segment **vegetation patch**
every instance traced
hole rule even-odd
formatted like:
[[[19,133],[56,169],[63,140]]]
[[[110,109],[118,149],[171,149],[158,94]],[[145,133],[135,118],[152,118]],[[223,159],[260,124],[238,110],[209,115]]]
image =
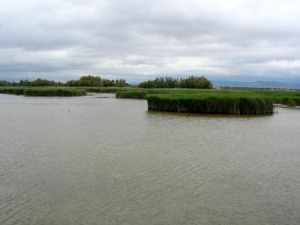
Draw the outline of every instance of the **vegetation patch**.
[[[100,93],[115,93],[121,90],[127,90],[127,88],[125,87],[83,87],[81,88],[87,91],[85,92]]]
[[[148,104],[148,110],[164,111],[177,112],[196,113],[219,114],[266,114],[273,113],[273,102],[271,99],[264,97],[259,97],[234,94],[226,94],[218,95],[213,92],[212,93],[192,94],[148,94],[146,97]]]
[[[78,80],[71,80],[67,82],[66,82],[65,86],[78,87],[123,87],[128,86],[128,85],[124,79],[120,79],[114,80],[104,79],[99,76],[86,75],[88,76],[83,76]]]
[[[153,80],[149,80],[145,82],[140,83],[139,86],[141,88],[179,88],[200,89],[211,89],[213,86],[211,82],[206,78],[203,76],[199,77],[195,76],[190,76],[190,77],[183,79],[184,78],[177,79],[179,78],[165,77],[159,77]]]
[[[172,96],[184,95],[189,94],[197,94],[205,96],[209,95],[210,96],[230,96],[255,98],[266,98],[270,100],[275,104],[282,104],[290,106],[300,106],[300,91],[287,91],[279,90],[275,91],[267,90],[254,90],[232,89],[221,90],[211,89],[176,89],[178,88],[172,89],[145,89],[137,88],[135,89],[119,89],[116,93],[116,98],[131,98],[146,99],[146,96],[150,94],[172,94]]]
[[[27,89],[24,89],[24,96],[79,96],[86,95],[86,91],[84,89],[64,88],[31,88]]]
[[[257,92],[272,99],[274,103],[278,104],[282,104],[290,106],[299,106],[300,104],[300,92],[298,91],[289,91],[279,90],[277,91],[255,91]]]
[[[151,94],[156,94],[167,93],[171,91],[167,89],[158,89],[160,90],[154,89],[121,89],[116,92],[116,98],[126,98],[141,99],[145,99],[146,95]]]
[[[0,87],[0,93],[7,94],[22,95],[23,95],[24,88],[20,87]]]
[[[0,93],[9,94],[21,95],[28,96],[79,96],[86,95],[86,91],[84,89],[68,88],[53,88],[55,87],[48,88],[44,88],[38,87],[40,88],[32,87],[33,88],[25,87],[8,87],[2,88],[4,87],[0,88]]]

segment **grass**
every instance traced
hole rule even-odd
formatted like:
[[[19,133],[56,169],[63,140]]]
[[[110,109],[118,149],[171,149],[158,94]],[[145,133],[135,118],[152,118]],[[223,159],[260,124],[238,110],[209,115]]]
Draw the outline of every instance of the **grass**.
[[[291,106],[295,106],[300,105],[300,91],[289,91],[279,90],[275,91],[257,90],[243,90],[239,89],[223,90],[204,90],[196,89],[198,90],[184,89],[141,89],[135,88],[137,89],[121,89],[116,92],[116,98],[133,98],[146,99],[146,96],[150,94],[179,94],[177,95],[186,94],[195,94],[208,95],[206,94],[217,96],[231,95],[247,97],[260,97],[267,98],[272,100],[274,104],[282,104]]]
[[[23,95],[24,88],[20,87],[0,87],[0,93],[7,94],[22,95]]]
[[[180,89],[133,89],[131,90],[120,90],[116,92],[116,98],[128,98],[147,99],[148,103],[148,109],[151,110],[165,111],[178,112],[199,113],[230,114],[258,114],[273,113],[273,103],[276,98],[275,93],[273,95],[255,91],[225,90],[202,90]]]
[[[264,95],[272,99],[275,104],[282,104],[290,106],[293,106],[300,105],[300,91],[285,91],[281,90],[279,91],[260,91],[258,92],[262,95]]]
[[[12,94],[28,96],[79,96],[86,95],[86,91],[83,89],[72,88],[68,88],[62,87],[63,88],[45,87],[34,88],[30,87],[6,87],[4,88],[0,88],[0,93],[8,94]]]
[[[197,91],[192,89],[149,89],[137,88],[133,88],[131,89],[121,89],[116,92],[116,97],[119,98],[127,98],[142,99],[146,99],[146,96],[149,94],[158,94],[177,93],[196,93]],[[201,90],[197,90],[199,91]]]
[[[151,89],[144,89],[146,90],[140,89],[128,89],[126,90],[118,90],[116,93],[116,98],[126,98],[141,99],[145,99],[146,95],[155,93],[159,94],[160,93],[167,93],[166,91],[162,89],[158,91]]]
[[[216,94],[216,92],[209,93],[190,93],[180,94],[176,93],[160,94],[148,94],[146,98],[148,102],[148,109],[151,110],[163,111],[178,112],[197,113],[220,114],[267,114],[273,112],[273,102],[270,98],[264,97],[252,96],[248,96],[244,94],[234,93],[228,93]]]
[[[24,89],[24,96],[79,96],[86,95],[86,91],[84,89],[66,88],[35,88],[31,89]]]
[[[119,91],[120,90],[126,90],[131,88],[123,87],[83,87],[79,89],[83,89],[87,92],[100,93],[115,93]]]

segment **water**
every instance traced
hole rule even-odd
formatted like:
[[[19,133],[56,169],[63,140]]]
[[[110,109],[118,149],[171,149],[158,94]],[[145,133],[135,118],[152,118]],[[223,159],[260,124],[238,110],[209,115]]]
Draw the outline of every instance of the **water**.
[[[99,224],[103,225],[134,224],[157,225],[228,224],[286,224],[300,224],[300,109],[275,109],[279,113],[269,116],[217,116],[148,112],[146,100],[116,100],[112,94],[101,94],[83,97],[61,98],[47,98],[0,95],[0,225],[56,225]]]

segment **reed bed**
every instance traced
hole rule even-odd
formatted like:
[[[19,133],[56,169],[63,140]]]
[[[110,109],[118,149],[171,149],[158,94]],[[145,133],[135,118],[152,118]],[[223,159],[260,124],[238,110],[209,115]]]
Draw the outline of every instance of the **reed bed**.
[[[86,91],[84,89],[70,88],[38,88],[18,87],[12,87],[10,88],[0,88],[0,93],[8,94],[12,94],[28,96],[79,96],[86,95]]]
[[[127,90],[127,88],[123,87],[83,87],[81,88],[87,91],[85,92],[100,93],[115,93],[119,91],[120,90]]]
[[[148,89],[137,88],[133,89],[121,89],[116,92],[116,98],[125,98],[142,99],[146,99],[146,96],[149,94],[157,94],[176,93],[180,94],[185,93],[196,93],[196,91],[195,90],[187,89]]]
[[[0,87],[0,93],[5,94],[10,94],[19,95],[23,95],[24,88],[20,87]]]
[[[150,94],[176,94],[174,95],[191,94],[209,95],[213,94],[213,96],[224,96],[231,95],[247,97],[251,97],[267,98],[272,100],[274,104],[282,104],[290,106],[300,106],[300,91],[289,91],[279,90],[275,91],[263,90],[243,90],[239,89],[217,90],[202,90],[196,89],[198,90],[186,89],[140,89],[121,89],[116,92],[116,98],[131,98],[146,99],[146,96]]]
[[[73,96],[81,96],[86,95],[86,91],[83,89],[79,89],[71,88],[73,89],[67,88],[41,88],[37,89],[36,88],[32,89],[24,89],[24,96],[68,96],[66,97]]]
[[[116,93],[116,98],[126,98],[141,99],[145,99],[146,95],[150,94],[151,93],[164,93],[167,91],[163,90],[157,91],[149,89],[144,90],[140,89],[134,89],[130,90],[128,89],[126,90],[118,90]]]
[[[300,104],[300,91],[284,91],[279,90],[277,91],[259,91],[260,94],[268,97],[272,99],[274,103],[278,104],[282,104],[287,105],[292,107],[295,106],[299,106]]]
[[[173,93],[165,94],[150,94],[146,96],[147,101],[149,110],[164,111],[177,112],[194,113],[217,114],[268,114],[273,113],[273,102],[270,98],[253,96],[249,96],[241,94],[233,93],[222,94],[218,94],[211,92],[213,93],[191,94],[177,94]]]

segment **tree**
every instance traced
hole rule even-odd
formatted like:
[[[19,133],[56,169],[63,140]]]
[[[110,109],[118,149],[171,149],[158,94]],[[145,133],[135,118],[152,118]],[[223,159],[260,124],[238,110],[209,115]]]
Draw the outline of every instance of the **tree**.
[[[181,79],[179,85],[180,88],[184,88],[199,89],[211,89],[212,87],[212,83],[203,76],[199,77],[189,76],[191,77],[189,77],[185,79]]]
[[[81,79],[78,80],[71,80],[66,82],[66,86],[72,86],[91,87],[115,87],[113,86],[121,87],[128,86],[128,85],[125,80],[121,79],[114,81],[116,80],[103,79],[99,76],[86,75],[79,78]]]
[[[118,79],[120,80],[116,80],[115,85],[117,87],[123,87],[128,86],[128,85],[124,79]]]
[[[9,82],[4,80],[0,80],[0,86],[10,86],[13,85]]]
[[[182,77],[180,80],[170,77],[159,77],[153,80],[149,80],[141,83],[139,85],[140,88],[193,88],[204,89],[208,89],[212,88],[212,83],[203,76],[199,77],[191,76],[183,80]]]

